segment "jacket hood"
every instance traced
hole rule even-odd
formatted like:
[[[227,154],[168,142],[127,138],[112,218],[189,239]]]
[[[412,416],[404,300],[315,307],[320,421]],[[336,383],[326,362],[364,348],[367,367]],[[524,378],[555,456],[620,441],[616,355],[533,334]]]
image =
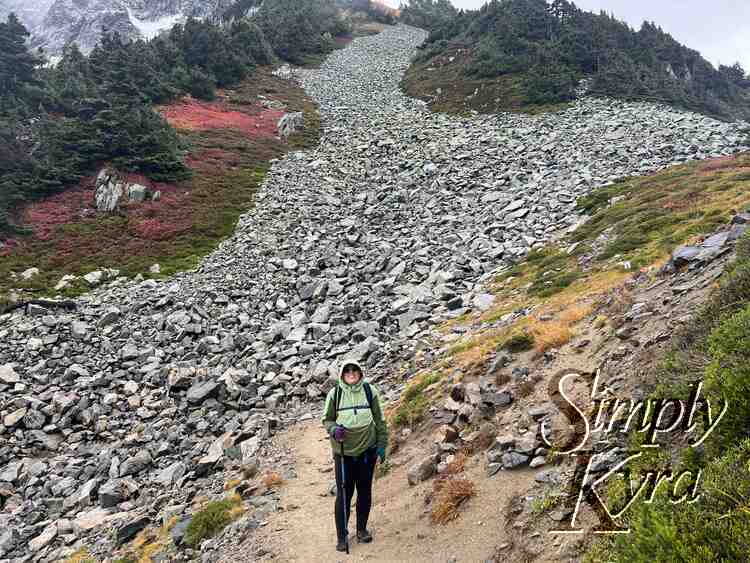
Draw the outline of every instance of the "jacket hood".
[[[362,384],[365,378],[365,372],[360,363],[356,361],[352,360],[344,360],[341,364],[339,368],[338,382],[342,387],[346,387],[350,389],[355,390],[362,386]],[[353,385],[347,385],[343,379],[343,368],[348,365],[353,365],[357,366],[362,374],[362,376],[358,382]]]

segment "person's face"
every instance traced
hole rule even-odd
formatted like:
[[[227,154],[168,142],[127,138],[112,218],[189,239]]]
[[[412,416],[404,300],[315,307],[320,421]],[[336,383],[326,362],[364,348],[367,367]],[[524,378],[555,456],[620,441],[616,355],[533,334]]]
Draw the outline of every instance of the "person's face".
[[[361,371],[357,367],[353,366],[345,366],[343,373],[344,382],[349,385],[352,385],[357,383],[361,377]]]

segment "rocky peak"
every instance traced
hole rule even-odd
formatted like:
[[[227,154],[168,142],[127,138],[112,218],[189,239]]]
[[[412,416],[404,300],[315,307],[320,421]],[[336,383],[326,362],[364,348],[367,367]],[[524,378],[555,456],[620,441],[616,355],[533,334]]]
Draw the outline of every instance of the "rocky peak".
[[[60,52],[66,43],[74,40],[84,52],[90,51],[97,43],[103,31],[115,31],[128,38],[135,39],[140,38],[149,39],[190,17],[203,18],[212,17],[225,9],[231,4],[231,0],[170,0],[155,2],[144,0],[44,0],[34,9],[16,9],[20,0],[1,0],[7,7],[0,3],[0,14],[16,11],[26,25],[32,29],[32,45],[42,47],[49,53],[54,55]]]

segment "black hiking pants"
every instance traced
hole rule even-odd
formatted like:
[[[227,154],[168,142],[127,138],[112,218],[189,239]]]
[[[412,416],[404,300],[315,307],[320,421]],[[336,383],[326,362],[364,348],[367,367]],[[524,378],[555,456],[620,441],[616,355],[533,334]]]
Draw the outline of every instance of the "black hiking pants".
[[[351,501],[355,488],[357,493],[356,510],[357,531],[366,529],[371,507],[372,482],[374,477],[374,470],[377,458],[376,448],[370,448],[357,457],[344,456],[344,461],[346,501],[346,507],[342,495],[341,455],[334,454],[335,473],[337,489],[335,505],[335,518],[338,541],[342,542],[346,540],[349,517],[351,506]]]

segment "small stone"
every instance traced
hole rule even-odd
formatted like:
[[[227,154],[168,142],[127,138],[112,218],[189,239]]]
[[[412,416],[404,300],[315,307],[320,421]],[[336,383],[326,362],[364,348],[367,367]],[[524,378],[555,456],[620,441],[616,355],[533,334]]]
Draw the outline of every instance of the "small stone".
[[[81,340],[86,338],[89,328],[87,324],[83,322],[79,321],[73,321],[71,324],[71,334],[73,338]]]
[[[117,545],[121,545],[133,538],[142,530],[147,527],[151,520],[146,516],[139,516],[118,527],[116,531],[115,538]]]
[[[492,294],[483,293],[475,296],[472,302],[474,306],[481,311],[485,311],[489,309],[494,302],[495,298]]]
[[[545,456],[538,456],[533,458],[529,465],[532,468],[536,468],[545,465],[546,461],[546,460]]]
[[[104,275],[102,271],[93,271],[83,276],[83,279],[91,286],[95,286],[100,284],[102,280]]]
[[[20,277],[25,280],[29,280],[36,276],[40,273],[40,269],[34,267],[28,269],[24,271],[20,274]]]
[[[507,452],[502,455],[502,462],[503,468],[508,469],[513,469],[521,466],[525,464],[529,461],[529,456],[524,455],[516,452],[510,451],[512,452]]]

